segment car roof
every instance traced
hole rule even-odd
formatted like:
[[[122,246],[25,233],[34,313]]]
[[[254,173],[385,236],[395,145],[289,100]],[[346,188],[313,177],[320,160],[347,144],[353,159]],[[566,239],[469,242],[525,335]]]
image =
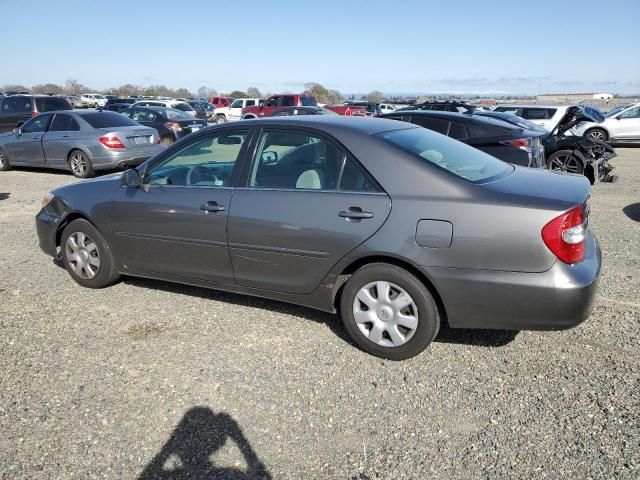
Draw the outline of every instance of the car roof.
[[[522,104],[499,104],[495,107],[504,107],[527,108],[552,108],[556,109],[561,108],[568,108],[571,106],[576,106],[573,104],[554,105],[550,104],[528,104],[530,105]]]
[[[370,135],[393,130],[400,130],[421,127],[404,122],[399,122],[395,120],[379,118],[365,117],[335,116],[314,115],[312,116],[284,116],[245,120],[233,122],[233,126],[240,125],[258,125],[269,126],[273,125],[307,127],[311,128],[348,130],[354,132]]]

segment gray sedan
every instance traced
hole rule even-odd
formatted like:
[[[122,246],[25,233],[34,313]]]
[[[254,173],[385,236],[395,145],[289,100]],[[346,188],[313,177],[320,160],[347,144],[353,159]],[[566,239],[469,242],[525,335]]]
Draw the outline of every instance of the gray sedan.
[[[0,135],[0,170],[7,170],[14,166],[29,166],[70,170],[76,177],[85,178],[93,176],[95,171],[119,168],[138,165],[164,148],[159,144],[159,137],[156,129],[145,127],[130,119],[113,112],[99,111],[68,111],[48,112],[33,118],[11,132]]]
[[[236,122],[206,129],[185,137],[139,167],[113,176],[61,187],[46,196],[36,220],[40,246],[48,254],[61,259],[72,278],[83,287],[107,287],[123,275],[147,277],[272,298],[340,314],[355,344],[371,354],[392,359],[405,359],[422,351],[435,337],[442,322],[452,327],[511,329],[563,329],[577,325],[589,316],[600,270],[600,250],[588,227],[590,185],[586,177],[514,166],[432,131],[398,121],[330,116],[295,116]]]

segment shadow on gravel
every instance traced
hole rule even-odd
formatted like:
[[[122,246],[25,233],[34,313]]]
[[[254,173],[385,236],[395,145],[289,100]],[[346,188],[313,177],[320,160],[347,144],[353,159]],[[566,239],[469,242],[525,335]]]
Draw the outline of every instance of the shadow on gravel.
[[[224,413],[215,414],[211,409],[204,407],[194,407],[186,413],[161,450],[145,468],[137,480],[226,479],[234,480],[271,479],[271,476],[266,468],[260,461],[238,424],[232,417]],[[246,470],[232,467],[216,467],[211,458],[214,453],[226,445],[228,440],[234,442],[240,451],[247,465]]]
[[[635,222],[640,222],[640,203],[636,203],[628,205],[627,206],[623,208],[623,212],[632,220],[637,221]]]
[[[486,347],[500,347],[505,346],[514,341],[519,331],[494,330],[488,329],[456,329],[443,326],[439,331],[438,335],[434,341],[443,343],[458,344]]]
[[[0,201],[8,199],[10,195],[10,193],[6,192],[0,192]]]
[[[291,315],[324,324],[339,338],[349,344],[353,345],[338,316],[328,313],[305,307],[278,301],[245,295],[168,282],[157,280],[132,277],[124,277],[123,280],[126,284],[163,291],[193,296],[238,305],[260,308],[272,312]]]

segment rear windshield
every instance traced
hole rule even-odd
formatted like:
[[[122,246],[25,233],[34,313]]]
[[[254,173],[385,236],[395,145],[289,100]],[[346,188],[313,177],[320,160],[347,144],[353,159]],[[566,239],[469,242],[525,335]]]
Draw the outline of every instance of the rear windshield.
[[[66,99],[57,97],[36,97],[35,100],[37,111],[41,113],[50,111],[63,110],[71,110],[72,108],[68,101]]]
[[[317,106],[317,103],[315,97],[311,96],[302,96],[300,100],[301,106]]]
[[[123,115],[114,112],[102,111],[103,112],[88,113],[80,116],[94,128],[110,128],[130,126],[139,126],[138,123]]]
[[[162,115],[169,119],[174,120],[193,120],[193,116],[190,115],[180,110],[172,108],[161,108],[155,109]]]
[[[186,103],[179,103],[175,105],[174,104],[173,108],[183,111],[193,111],[194,109],[192,106]]]
[[[511,165],[465,144],[423,128],[413,128],[381,133],[377,135],[385,141],[420,158],[459,177],[472,182],[480,182],[507,174],[514,169]]]

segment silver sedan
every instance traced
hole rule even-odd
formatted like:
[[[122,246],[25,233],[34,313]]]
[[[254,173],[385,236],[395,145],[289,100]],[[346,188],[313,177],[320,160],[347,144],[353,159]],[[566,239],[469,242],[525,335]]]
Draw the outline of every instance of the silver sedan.
[[[145,127],[130,119],[113,112],[103,111],[59,111],[41,114],[25,123],[11,132],[0,135],[0,170],[7,170],[14,166],[30,166],[70,170],[76,177],[85,178],[93,176],[95,171],[114,169],[138,165],[164,148],[159,142],[158,132],[154,128]]]

